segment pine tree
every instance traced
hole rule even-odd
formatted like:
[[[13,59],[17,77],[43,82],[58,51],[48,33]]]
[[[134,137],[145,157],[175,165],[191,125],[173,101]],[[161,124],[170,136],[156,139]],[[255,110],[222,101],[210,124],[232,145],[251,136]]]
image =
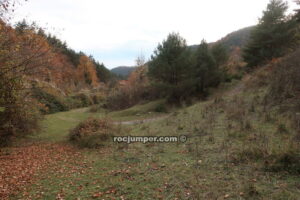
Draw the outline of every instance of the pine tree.
[[[187,47],[186,42],[178,33],[173,33],[168,36],[166,40],[159,44],[152,57],[149,63],[149,74],[160,94],[165,97],[167,96],[170,103],[180,103],[184,99],[189,96],[191,91],[190,83],[191,75],[190,77],[191,69],[190,58],[191,53]]]
[[[271,0],[266,9],[263,13],[263,17],[259,21],[259,23],[255,30],[252,32],[249,43],[246,46],[243,52],[243,57],[245,61],[248,65],[248,67],[252,67],[257,66],[263,64],[269,60],[282,56],[292,47],[297,43],[297,25],[293,19],[287,19],[286,12],[288,8],[288,4],[280,0]]]
[[[300,22],[300,9],[296,9],[296,15],[295,15],[297,22]],[[295,0],[295,1],[299,6],[300,4],[300,0]]]
[[[187,52],[187,47],[186,42],[180,35],[176,33],[171,33],[167,38],[161,45],[160,43],[151,58],[149,65],[149,73],[152,78],[159,81],[173,85],[178,85],[184,78],[185,72],[189,66],[187,60],[188,59]]]
[[[222,66],[223,65],[228,61],[229,57],[228,53],[226,49],[223,44],[219,42],[220,43],[218,43],[214,45],[213,46],[211,50],[211,52],[215,60],[218,67]]]
[[[196,56],[194,70],[194,74],[196,82],[196,91],[201,93],[201,95],[206,94],[206,90],[208,87],[215,86],[220,83],[220,79],[218,71],[218,66],[212,54],[209,49],[208,44],[203,40],[199,46],[196,52]]]

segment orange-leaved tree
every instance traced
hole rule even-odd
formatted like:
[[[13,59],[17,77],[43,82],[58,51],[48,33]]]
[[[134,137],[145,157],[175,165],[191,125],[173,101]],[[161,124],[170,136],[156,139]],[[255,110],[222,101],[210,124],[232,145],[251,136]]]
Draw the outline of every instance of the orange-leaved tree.
[[[99,84],[99,80],[98,80],[96,68],[94,64],[90,58],[85,55],[80,56],[79,65],[78,64],[77,69],[78,85],[81,86],[88,85],[93,87],[97,87]]]
[[[10,138],[19,134],[24,134],[32,131],[32,129],[37,127],[37,121],[38,119],[37,114],[32,107],[31,109],[32,104],[28,103],[29,99],[27,93],[27,89],[31,86],[25,81],[27,77],[29,77],[35,74],[42,74],[46,67],[50,67],[49,62],[51,57],[50,52],[51,50],[47,42],[35,34],[33,30],[27,30],[21,33],[16,32],[15,30],[4,22],[0,20],[0,106],[1,110],[0,115],[0,143],[6,143]]]

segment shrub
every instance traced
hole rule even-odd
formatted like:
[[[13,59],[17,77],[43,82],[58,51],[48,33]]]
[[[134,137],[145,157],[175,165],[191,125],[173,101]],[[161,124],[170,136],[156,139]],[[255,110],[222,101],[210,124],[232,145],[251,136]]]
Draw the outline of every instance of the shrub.
[[[72,109],[86,107],[93,105],[94,105],[101,103],[102,100],[103,102],[103,96],[97,93],[93,94],[95,93],[90,94],[81,93],[71,96],[68,97],[64,99],[65,104],[67,105],[69,109]],[[94,109],[97,107],[95,105]]]
[[[32,91],[32,97],[38,101],[42,104],[44,104],[47,109],[41,109],[40,111],[44,114],[50,114],[52,113],[65,111],[69,110],[68,106],[58,97],[51,94],[39,88],[33,88]]]
[[[243,77],[243,73],[237,73],[235,74],[231,74],[225,75],[224,79],[225,79],[226,82],[231,82],[233,80],[241,80]]]
[[[272,105],[277,104],[281,104],[285,103],[288,110],[295,112],[300,112],[300,105],[299,101],[300,93],[300,77],[299,79],[300,69],[299,65],[300,59],[300,48],[297,51],[290,55],[286,57],[276,64],[272,72],[271,86],[266,97],[266,102]]]
[[[96,94],[92,94],[91,97],[93,104],[97,104],[101,103],[102,100],[103,102],[103,96],[99,94],[95,93]]]
[[[108,119],[101,119],[89,118],[70,131],[69,136],[70,141],[75,143],[82,147],[91,148],[97,148],[105,146],[107,143],[111,138],[117,131],[117,127],[113,124],[113,122]]]
[[[273,154],[265,163],[265,168],[267,171],[278,172],[284,171],[287,172],[294,174],[300,174],[300,153],[298,148],[295,149],[291,148],[290,149],[284,152],[276,153],[278,154]]]
[[[121,90],[111,93],[107,98],[106,102],[104,106],[109,109],[112,110],[120,110],[128,108],[134,105],[135,104],[137,99],[134,100],[136,101],[131,101],[134,99],[130,98],[130,94],[126,92],[121,89]]]
[[[277,132],[281,134],[290,132],[288,130],[288,129],[285,124],[280,123],[277,128]]]
[[[258,145],[250,145],[246,146],[239,152],[235,155],[233,157],[233,161],[237,163],[241,162],[242,164],[243,162],[258,161],[264,159],[267,155],[268,153],[266,149]]]
[[[260,194],[256,186],[252,183],[246,183],[243,188],[244,194],[244,196],[248,199],[259,199],[258,197]]]
[[[157,99],[158,94],[157,96],[157,91],[151,86],[143,86],[133,87],[127,86],[129,87],[122,87],[118,90],[111,93],[107,98],[104,107],[111,110],[120,110],[129,108],[135,105],[144,101]]]
[[[89,110],[89,112],[94,113],[98,112],[103,108],[99,105],[92,105]]]
[[[15,138],[19,137],[23,137],[29,134],[36,132],[40,129],[39,122],[42,117],[40,114],[33,101],[25,101],[21,103],[12,104],[8,107],[2,112],[0,112],[0,146],[6,146],[10,144],[13,140]]]
[[[241,98],[237,96],[225,107],[226,113],[226,115],[229,120],[234,121],[238,124],[242,130],[245,128],[245,124],[247,123],[246,117],[247,119],[247,113],[245,108],[246,106],[246,102]]]
[[[75,99],[75,98],[71,96],[72,97],[67,97],[65,100],[65,102],[68,106],[69,109],[73,109],[82,107],[82,103],[80,99]]]
[[[88,95],[83,93],[79,93],[81,94],[78,94],[72,97],[73,98],[80,101],[80,107],[87,107],[91,105],[93,105],[93,101],[91,97]]]
[[[159,112],[164,113],[168,112],[168,109],[165,103],[161,103],[157,105],[154,110],[155,112]]]
[[[190,104],[191,104],[192,100],[192,98],[196,98],[198,97],[202,99],[207,97],[208,95],[208,90],[205,90],[201,92],[196,93],[196,87],[193,80],[186,80],[188,81],[183,81],[180,85],[174,86],[168,85],[170,86],[165,87],[168,92],[167,97],[167,101],[169,104],[178,105],[180,106],[181,105],[185,103]]]

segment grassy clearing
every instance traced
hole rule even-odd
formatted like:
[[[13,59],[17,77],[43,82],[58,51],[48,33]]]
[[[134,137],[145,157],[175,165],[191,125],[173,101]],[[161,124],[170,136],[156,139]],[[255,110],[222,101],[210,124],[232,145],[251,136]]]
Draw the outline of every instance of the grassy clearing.
[[[164,105],[165,101],[166,100],[157,100],[159,101],[148,102],[150,103],[135,106],[131,108],[120,111],[112,112],[108,114],[108,117],[110,117],[114,119],[122,121],[126,121],[138,119],[143,119],[165,115],[166,111],[167,113],[167,108],[163,109],[160,110],[161,105]]]
[[[104,148],[97,150],[81,150],[85,157],[80,166],[73,166],[69,163],[63,163],[58,168],[40,175],[42,177],[39,182],[29,188],[29,193],[36,199],[54,199],[60,197],[66,199],[194,199],[267,199],[283,200],[287,199],[298,200],[300,195],[300,179],[299,174],[293,172],[293,167],[300,167],[291,165],[283,158],[295,158],[294,144],[292,139],[295,133],[283,116],[279,116],[276,111],[265,111],[261,103],[266,90],[265,88],[255,92],[250,91],[229,93],[231,95],[217,96],[207,102],[201,102],[174,112],[166,119],[160,121],[129,126],[128,135],[164,135],[168,136],[187,135],[189,139],[186,143],[166,144],[139,144],[121,145],[110,143]],[[67,126],[73,126],[75,120],[79,121],[91,115],[83,110],[76,110],[71,112],[48,116],[47,121],[59,121],[58,117],[67,117],[71,123],[61,123],[65,126],[62,131],[67,130]],[[116,119],[129,119],[144,109],[138,106],[129,110],[108,114]],[[58,134],[52,134],[52,137],[62,138],[64,132]],[[42,137],[51,137],[45,132]],[[292,171],[287,170],[290,166]],[[98,113],[99,117],[104,115]],[[276,169],[270,170],[273,166]]]
[[[164,113],[160,113],[153,111],[157,106],[162,103],[162,100],[158,101],[152,102],[142,105],[140,105],[121,111],[113,112],[109,112],[102,110],[101,112],[91,113],[88,108],[75,109],[70,111],[57,113],[48,115],[46,115],[45,119],[42,123],[43,130],[41,134],[35,135],[34,134],[33,139],[37,139],[42,140],[53,142],[57,142],[66,140],[68,134],[70,129],[72,129],[78,125],[82,121],[90,117],[101,118],[106,117],[110,118],[115,121],[124,121],[145,119],[159,116],[164,115]]]
[[[34,134],[34,139],[38,139],[52,142],[65,141],[69,131],[69,130],[73,128],[82,121],[86,119],[91,116],[91,114],[87,112],[87,108],[81,108],[83,109],[78,109],[66,112],[57,113],[49,115],[46,116],[44,121],[42,122],[42,126],[43,130],[41,134],[35,135]],[[100,118],[101,114],[99,114]]]

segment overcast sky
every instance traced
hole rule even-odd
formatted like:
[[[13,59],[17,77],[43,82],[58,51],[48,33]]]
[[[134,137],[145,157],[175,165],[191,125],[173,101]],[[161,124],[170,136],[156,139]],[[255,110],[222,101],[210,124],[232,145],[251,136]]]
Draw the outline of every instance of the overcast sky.
[[[257,24],[258,20],[269,1],[270,0],[160,0],[30,0],[17,9],[14,21],[18,21],[24,18],[30,21],[34,21],[42,27],[47,27],[50,32],[55,34],[72,48],[78,51],[82,51],[95,57],[98,61],[102,62],[109,68],[124,65],[130,66],[134,65],[134,61],[137,56],[142,53],[149,58],[158,43],[162,41],[171,32],[179,32],[187,41],[188,45],[198,44],[203,38],[210,42],[216,41],[231,32],[245,27]],[[288,0],[291,10],[296,7],[292,0]]]

